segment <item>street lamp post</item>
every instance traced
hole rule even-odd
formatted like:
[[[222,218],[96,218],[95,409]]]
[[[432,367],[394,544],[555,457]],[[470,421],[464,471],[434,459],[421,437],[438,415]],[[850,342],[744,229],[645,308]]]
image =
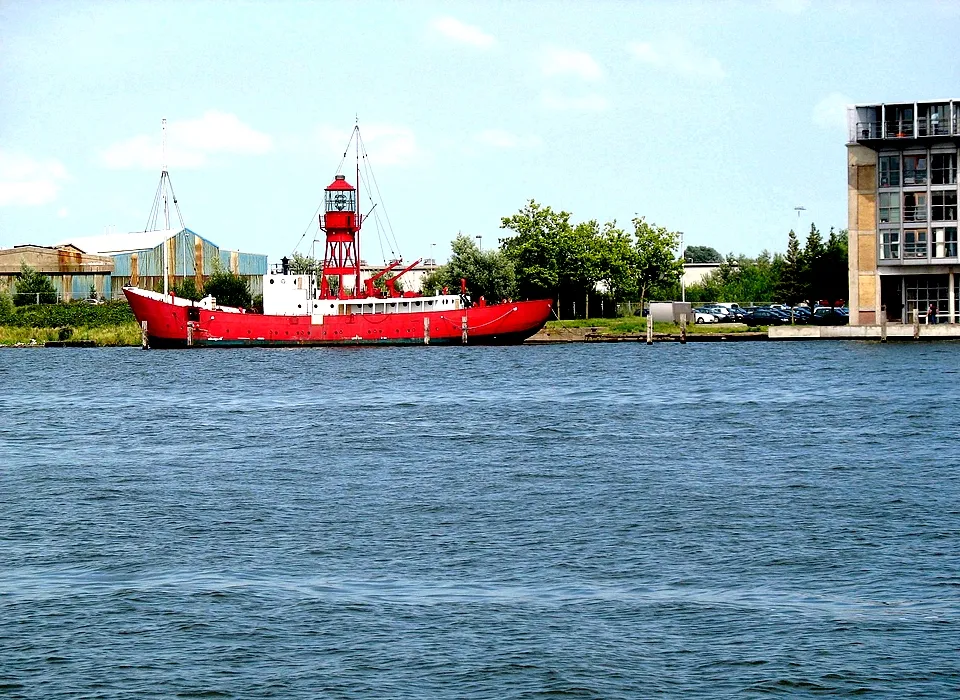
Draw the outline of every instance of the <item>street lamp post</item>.
[[[680,255],[682,264],[681,273],[681,301],[685,303],[685,269],[686,259],[683,246],[683,231],[679,232],[679,241]]]
[[[481,252],[482,252],[482,235],[476,235],[475,237],[478,241],[478,247]]]

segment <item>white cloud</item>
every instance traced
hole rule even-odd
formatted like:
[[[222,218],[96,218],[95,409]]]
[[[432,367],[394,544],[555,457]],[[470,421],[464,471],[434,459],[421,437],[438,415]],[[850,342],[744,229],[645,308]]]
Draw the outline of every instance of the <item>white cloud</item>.
[[[170,121],[167,125],[166,165],[170,168],[189,169],[200,168],[207,164],[212,156],[223,154],[257,155],[269,152],[273,149],[273,138],[242,123],[236,115],[210,110],[199,119]],[[161,133],[142,135],[112,144],[100,154],[101,163],[112,169],[159,169],[164,163]]]
[[[846,96],[838,92],[834,92],[821,99],[814,107],[812,113],[813,122],[820,127],[828,129],[846,128],[846,108],[853,102]]]
[[[56,199],[62,182],[70,178],[62,163],[54,159],[38,160],[22,154],[15,154],[0,150],[0,206],[37,206],[49,203]]]
[[[60,218],[64,218],[68,217],[69,213],[69,211],[67,208],[63,207],[58,210],[57,215]]]
[[[705,55],[699,48],[684,39],[673,36],[652,42],[636,42],[629,45],[628,50],[638,61],[685,76],[715,80],[721,80],[727,76],[718,59]]]
[[[541,95],[541,103],[545,108],[561,111],[604,111],[610,108],[610,103],[608,99],[598,94],[589,94],[578,96],[562,95],[553,91],[544,91]]]
[[[811,6],[811,0],[771,0],[771,5],[778,11],[793,15],[798,15],[802,13]]]
[[[539,61],[542,72],[545,76],[570,75],[590,81],[600,80],[603,76],[603,72],[600,66],[592,56],[585,52],[555,47],[545,47],[540,52]]]
[[[479,48],[489,48],[496,44],[496,40],[493,36],[483,32],[480,28],[468,25],[452,17],[438,17],[430,22],[430,27],[436,32],[459,43],[470,45]]]
[[[361,134],[364,150],[368,153],[374,167],[382,165],[409,165],[421,161],[425,155],[417,143],[415,134],[410,128],[398,125],[378,124],[372,124],[361,127]],[[324,155],[331,154],[342,154],[347,146],[350,138],[350,130],[322,125],[315,128],[313,141]],[[350,143],[350,158],[353,153],[354,145]]]
[[[537,148],[542,145],[542,141],[539,136],[520,136],[507,131],[496,129],[487,129],[475,135],[474,140],[480,144],[506,150]]]

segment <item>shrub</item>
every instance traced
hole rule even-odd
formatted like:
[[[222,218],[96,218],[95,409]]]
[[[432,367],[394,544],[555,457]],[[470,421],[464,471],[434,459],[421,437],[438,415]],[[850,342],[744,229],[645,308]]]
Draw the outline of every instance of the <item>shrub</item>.
[[[217,271],[209,278],[204,286],[204,296],[211,295],[215,297],[218,304],[222,305],[246,308],[251,306],[251,294],[246,281],[238,275],[228,271]]]
[[[57,300],[57,293],[50,279],[36,271],[24,262],[21,266],[21,272],[17,275],[16,292],[14,298],[15,305],[20,306],[32,304],[54,304]]]
[[[195,301],[199,301],[203,296],[201,292],[197,287],[193,278],[186,278],[173,287],[173,294],[178,297]]]

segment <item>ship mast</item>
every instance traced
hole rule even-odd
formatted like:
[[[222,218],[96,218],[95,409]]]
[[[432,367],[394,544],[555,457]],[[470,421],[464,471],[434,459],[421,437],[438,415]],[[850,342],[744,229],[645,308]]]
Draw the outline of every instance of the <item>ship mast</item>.
[[[163,242],[163,292],[165,296],[169,293],[168,287],[169,271],[169,247],[165,238]],[[161,183],[168,175],[166,157],[166,118],[162,118],[162,162]],[[169,214],[169,204],[166,190],[165,188],[163,193],[164,215],[164,224],[165,230],[169,232],[170,225]]]
[[[359,168],[360,164],[359,148],[360,144],[358,120],[358,116],[356,116],[354,133],[355,139],[355,159],[356,185],[357,221],[355,239],[356,270],[355,277],[355,296],[360,297],[361,269],[360,247],[359,242],[360,229],[362,226],[362,216],[360,212],[360,205],[361,201],[360,192],[360,172]]]
[[[167,120],[162,118],[162,149],[161,176],[150,213],[144,231],[159,231],[158,224],[162,225],[165,236],[163,241],[162,262],[163,290],[164,295],[169,294],[170,260],[169,232],[170,228],[170,204],[172,200],[182,230],[186,228],[172,184],[167,165],[166,146],[167,135],[166,130]],[[158,222],[162,207],[162,222]]]

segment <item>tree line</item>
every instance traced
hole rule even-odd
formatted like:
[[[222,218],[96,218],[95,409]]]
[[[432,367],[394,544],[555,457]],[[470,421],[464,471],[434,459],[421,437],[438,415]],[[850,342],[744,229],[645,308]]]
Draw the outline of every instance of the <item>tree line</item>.
[[[686,287],[686,299],[693,302],[723,301],[836,303],[847,298],[847,232],[830,230],[826,242],[813,223],[802,249],[795,231],[789,231],[786,254],[762,252],[757,257],[722,255],[710,246],[689,246],[679,255],[679,234],[635,216],[629,229],[620,228],[614,220],[601,225],[595,220],[573,224],[570,212],[554,210],[531,200],[516,214],[501,219],[501,227],[512,234],[500,239],[497,248],[481,252],[470,236],[458,235],[452,243],[451,259],[424,279],[423,290],[457,289],[464,278],[474,299],[551,298],[562,318],[613,315],[621,302],[635,302],[641,306],[647,300],[679,300],[684,262],[717,262],[718,268],[699,283]]]
[[[423,289],[430,291],[446,287],[454,290],[464,278],[474,299],[481,297],[491,301],[515,298],[552,298],[560,316],[585,316],[611,313],[615,305],[603,303],[667,297],[678,286],[683,265],[678,255],[679,233],[651,223],[639,216],[632,219],[630,228],[621,228],[614,220],[601,225],[595,220],[573,223],[570,214],[530,200],[518,213],[501,219],[501,227],[512,234],[500,239],[498,248],[481,252],[470,237],[459,235],[452,243],[452,255],[448,263],[440,267],[424,280]]]

